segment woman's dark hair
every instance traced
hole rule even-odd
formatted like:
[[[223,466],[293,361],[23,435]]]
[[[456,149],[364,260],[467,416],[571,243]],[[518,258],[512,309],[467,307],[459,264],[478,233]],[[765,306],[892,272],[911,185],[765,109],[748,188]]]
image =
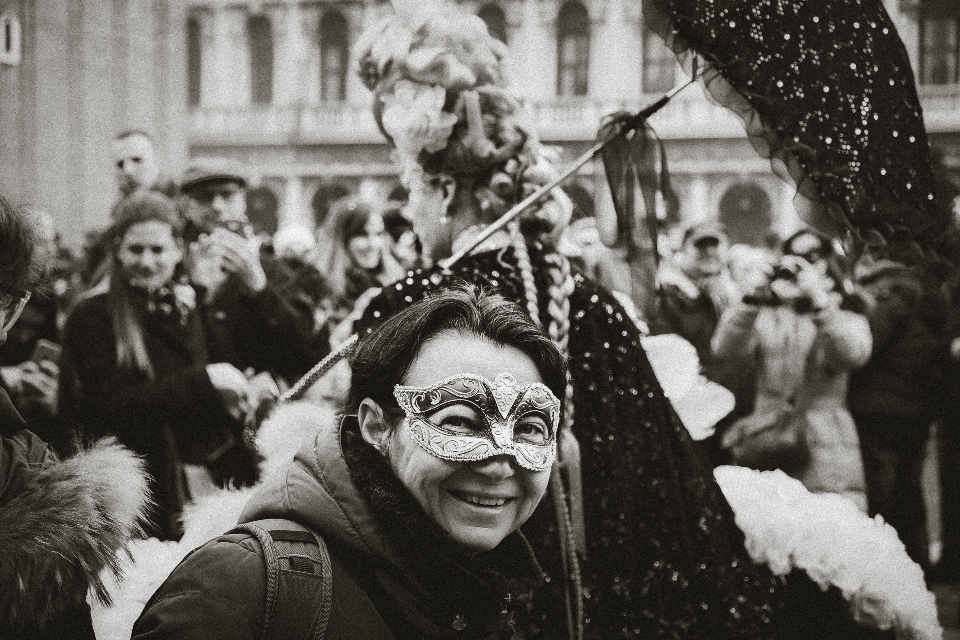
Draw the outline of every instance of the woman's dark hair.
[[[421,348],[429,339],[444,331],[451,330],[475,335],[500,345],[516,347],[532,360],[544,382],[559,399],[564,399],[567,382],[565,361],[559,350],[546,334],[532,322],[521,307],[497,294],[482,291],[471,285],[464,283],[442,291],[411,306],[387,320],[359,343],[351,359],[352,371],[351,389],[346,406],[347,413],[355,413],[364,398],[370,398],[385,408],[396,407],[393,391],[395,385],[401,382]]]
[[[155,191],[137,190],[117,204],[113,211],[114,222],[108,231],[113,259],[111,266],[109,295],[112,327],[114,331],[117,362],[122,367],[141,371],[152,379],[154,375],[152,364],[146,347],[140,318],[131,297],[131,287],[124,277],[117,263],[118,251],[127,232],[136,224],[155,221],[169,225],[174,240],[181,240],[182,227],[175,203],[169,198]]]
[[[371,203],[351,198],[339,200],[332,205],[329,215],[332,225],[331,230],[335,240],[345,248],[350,239],[366,234],[366,226],[373,215],[377,213]]]
[[[0,292],[11,294],[35,288],[43,279],[44,269],[36,244],[35,229],[23,212],[14,208],[7,200],[0,196]]]
[[[183,222],[178,212],[177,206],[172,199],[158,192],[150,190],[137,190],[116,204],[111,215],[113,222],[108,232],[113,243],[118,246],[128,230],[136,224],[152,221],[157,221],[169,224],[176,238],[180,238],[182,234]]]

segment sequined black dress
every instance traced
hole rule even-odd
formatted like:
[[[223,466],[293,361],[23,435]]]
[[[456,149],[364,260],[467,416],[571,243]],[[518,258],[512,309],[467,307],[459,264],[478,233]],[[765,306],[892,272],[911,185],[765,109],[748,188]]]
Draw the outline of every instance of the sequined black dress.
[[[780,593],[775,578],[763,567],[755,566],[744,549],[743,536],[705,461],[662,392],[640,343],[638,330],[612,295],[578,274],[570,301],[571,324],[569,346],[575,410],[574,430],[581,447],[588,557],[581,565],[585,597],[585,636],[592,639],[637,638],[772,638],[771,620],[777,612]],[[512,300],[523,301],[521,279],[511,247],[477,254],[458,263],[447,276],[436,270],[415,272],[406,279],[388,287],[371,303],[356,327],[362,337],[386,317],[458,278],[496,290]],[[524,529],[549,579],[534,601],[536,628],[526,630],[525,638],[567,638],[562,569],[552,502],[545,498]],[[543,319],[547,319],[543,255],[531,249]]]

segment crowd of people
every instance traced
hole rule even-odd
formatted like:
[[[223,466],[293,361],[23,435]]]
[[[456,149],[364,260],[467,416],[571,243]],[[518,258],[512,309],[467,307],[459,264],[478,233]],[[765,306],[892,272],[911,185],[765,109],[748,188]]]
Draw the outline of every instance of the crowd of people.
[[[23,514],[50,469],[61,470],[107,448],[137,497],[124,501],[103,488],[83,506],[108,515],[87,528],[98,560],[73,563],[72,591],[62,601],[38,596],[64,577],[30,567],[25,555],[0,558],[0,631],[4,637],[94,637],[83,590],[97,587],[131,536],[175,542],[184,535],[184,508],[202,495],[235,487],[254,487],[243,515],[175,568],[141,609],[131,632],[136,638],[348,637],[379,638],[802,638],[784,613],[790,597],[769,567],[753,558],[712,468],[732,464],[786,472],[814,494],[838,495],[894,526],[914,562],[932,572],[920,473],[932,424],[939,425],[943,479],[943,577],[960,578],[960,487],[950,474],[959,461],[958,298],[947,284],[901,263],[868,257],[852,262],[833,239],[804,228],[773,247],[733,246],[717,222],[699,221],[663,233],[678,245],[662,257],[651,299],[638,306],[622,258],[596,241],[595,230],[559,188],[456,264],[440,264],[519,201],[556,176],[556,168],[501,74],[504,50],[479,19],[452,13],[430,17],[394,16],[361,55],[361,78],[373,94],[374,116],[394,150],[410,200],[396,204],[350,195],[334,203],[318,230],[284,227],[272,237],[250,223],[243,166],[224,159],[196,159],[174,180],[161,174],[152,139],[143,131],[123,132],[113,141],[120,198],[110,208],[110,227],[91,235],[80,256],[58,245],[53,223],[40,211],[0,205],[0,373],[3,447],[0,474],[0,542],[11,513]],[[705,440],[693,439],[665,393],[642,345],[647,334],[678,334],[694,346],[705,378],[732,390],[735,408]],[[256,443],[278,400],[309,403],[312,396],[336,408],[337,420],[318,412],[310,436],[279,474],[266,475]],[[338,391],[311,396],[316,378],[344,358],[352,373]],[[291,575],[316,571],[324,586],[294,588]],[[307,556],[290,553],[290,543],[314,545]],[[21,608],[43,601],[43,615],[25,615]]]
[[[730,245],[725,232],[713,222],[689,226],[677,251],[661,269],[661,331],[677,333],[697,347],[707,377],[729,388],[737,398],[734,411],[717,426],[717,434],[704,444],[714,464],[737,462],[759,468],[781,468],[801,480],[810,490],[846,494],[872,516],[878,514],[897,529],[912,559],[931,570],[930,541],[922,477],[932,426],[937,425],[942,484],[942,504],[933,506],[942,515],[943,529],[937,573],[948,579],[957,579],[955,530],[951,522],[957,497],[950,471],[958,418],[956,407],[958,362],[952,347],[956,338],[957,300],[952,285],[934,281],[926,273],[891,260],[864,258],[853,264],[831,239],[811,229],[800,230],[773,248]],[[756,433],[793,420],[807,441],[803,448],[758,449],[752,443]]]

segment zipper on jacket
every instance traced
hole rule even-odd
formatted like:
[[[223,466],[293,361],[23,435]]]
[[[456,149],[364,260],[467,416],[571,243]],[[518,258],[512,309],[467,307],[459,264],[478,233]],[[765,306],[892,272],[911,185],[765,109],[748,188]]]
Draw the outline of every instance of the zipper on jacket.
[[[514,618],[515,600],[513,594],[507,593],[502,601],[501,620],[501,628],[507,628],[511,633],[510,640],[524,640],[523,636],[517,628]]]

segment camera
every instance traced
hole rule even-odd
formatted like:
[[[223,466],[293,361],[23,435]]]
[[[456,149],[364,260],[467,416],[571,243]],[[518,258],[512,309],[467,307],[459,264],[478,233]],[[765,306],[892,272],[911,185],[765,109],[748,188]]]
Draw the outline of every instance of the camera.
[[[744,296],[743,301],[748,304],[764,306],[772,306],[791,305],[797,312],[804,313],[814,310],[815,306],[813,301],[816,292],[809,290],[812,283],[810,278],[800,277],[803,271],[810,268],[810,264],[800,257],[791,255],[782,257],[771,269],[767,282],[760,288]]]

